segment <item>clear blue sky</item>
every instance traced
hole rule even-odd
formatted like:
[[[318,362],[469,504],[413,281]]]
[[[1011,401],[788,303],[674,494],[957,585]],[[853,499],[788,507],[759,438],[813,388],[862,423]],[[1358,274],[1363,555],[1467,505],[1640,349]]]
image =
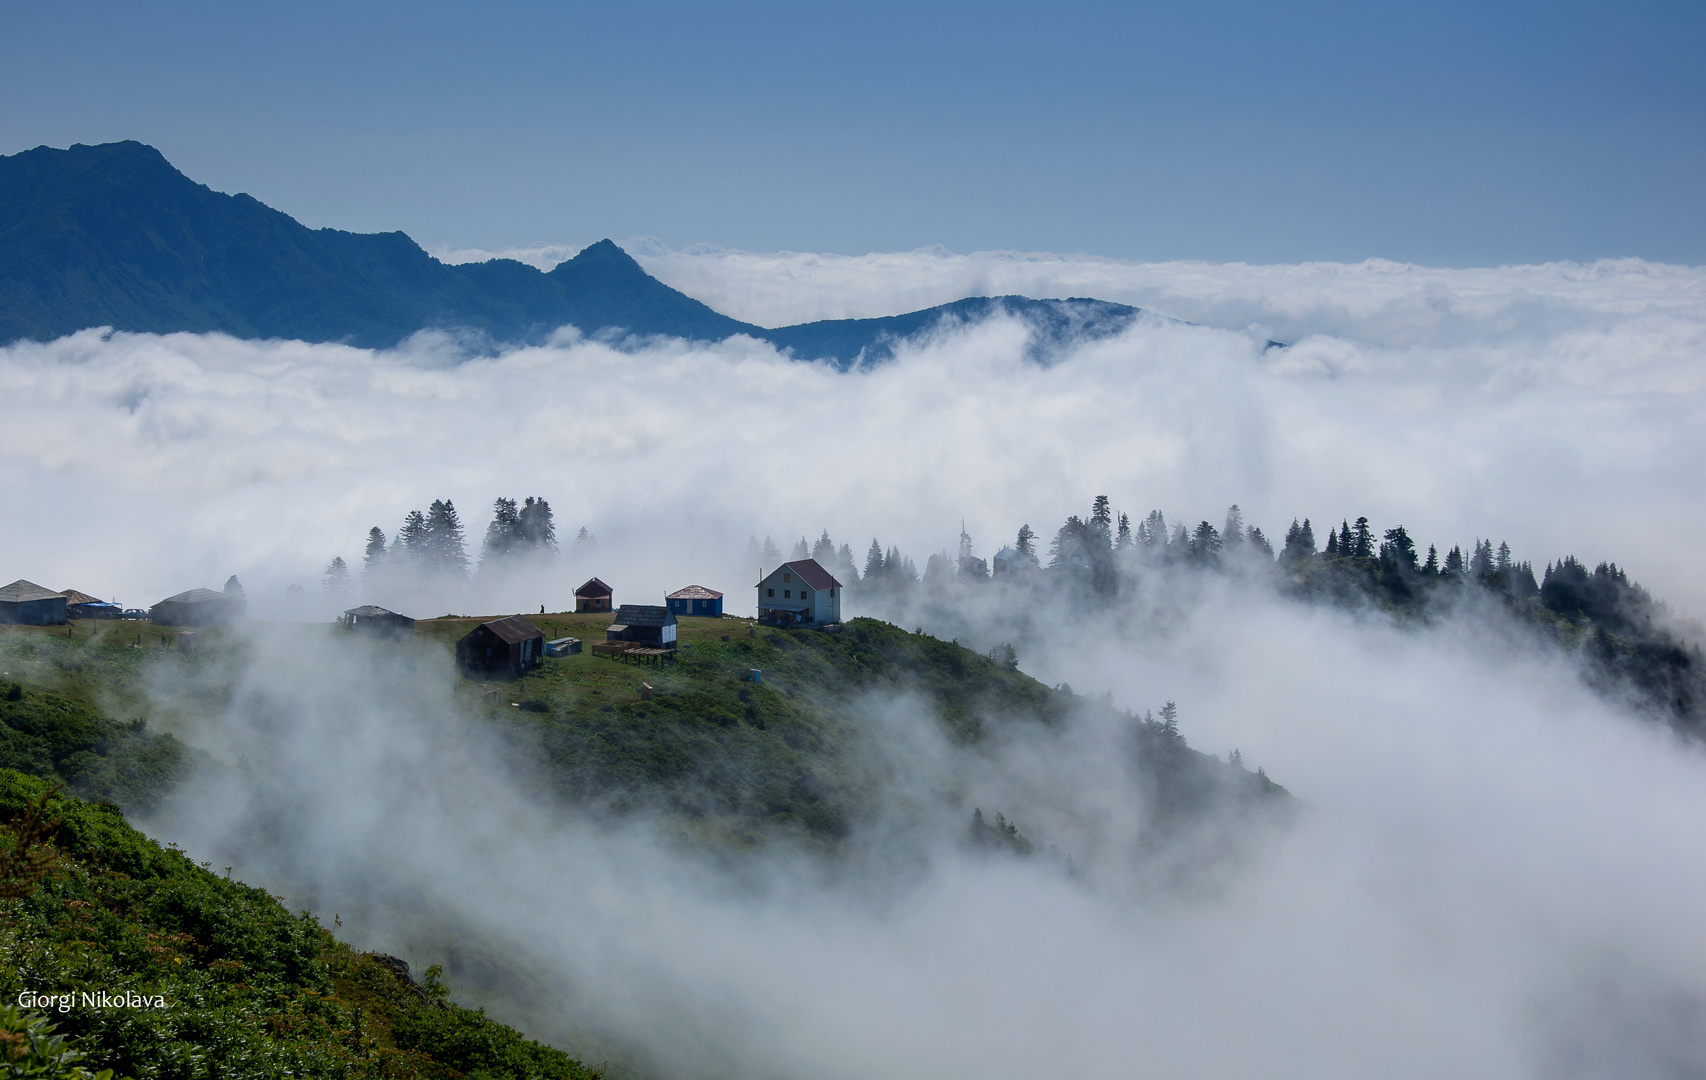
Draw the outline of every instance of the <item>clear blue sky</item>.
[[[290,4],[7,4],[0,8],[0,151],[135,138],[159,147],[181,170],[219,190],[248,192],[314,226],[406,231],[425,245],[481,246],[653,235],[668,243],[856,253],[927,246],[1083,251],[1120,257],[1274,261],[1387,257],[1449,266],[1624,255],[1706,264],[1706,6],[1699,3],[1004,5],[471,5],[311,3]]]

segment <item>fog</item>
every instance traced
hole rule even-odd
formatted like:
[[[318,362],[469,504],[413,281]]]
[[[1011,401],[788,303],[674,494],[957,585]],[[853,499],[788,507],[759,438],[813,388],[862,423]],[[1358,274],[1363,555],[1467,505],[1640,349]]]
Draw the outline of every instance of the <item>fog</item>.
[[[1235,748],[1302,800],[1290,823],[1248,824],[1233,854],[1176,853],[1194,872],[1160,881],[1130,851],[1144,814],[1112,760],[1118,725],[1085,718],[1058,732],[1017,730],[974,753],[950,747],[919,700],[872,698],[864,757],[881,781],[878,819],[856,837],[839,869],[784,846],[730,870],[659,821],[603,821],[538,799],[530,764],[461,719],[443,657],[428,650],[335,647],[320,628],[260,624],[240,659],[207,675],[230,685],[231,708],[181,719],[180,733],[224,762],[148,828],[344,924],[356,943],[433,963],[529,1031],[666,1076],[1008,1076],[1152,1072],[1209,1076],[1688,1076],[1706,1071],[1706,872],[1698,857],[1706,784],[1700,750],[1583,685],[1566,654],[1535,648],[1498,620],[1455,618],[1402,629],[1377,613],[1302,607],[1263,588],[1217,578],[1169,603],[1082,625],[1045,620],[1020,668],[1139,711],[1176,700],[1191,745],[1224,756]],[[1406,525],[1422,545],[1508,539],[1520,559],[1613,559],[1686,616],[1706,609],[1692,537],[1701,534],[1702,275],[1643,263],[1457,272],[1398,267],[1200,267],[1193,273],[1056,257],[964,259],[931,253],[851,258],[668,252],[681,286],[732,313],[766,322],[916,306],[968,288],[1124,298],[1204,326],[1150,319],[1044,369],[1023,361],[1025,328],[1008,320],[946,329],[883,366],[848,374],[779,357],[763,344],[556,340],[490,358],[431,334],[389,352],[205,336],[82,335],[0,350],[0,387],[11,404],[0,471],[17,508],[0,523],[8,575],[145,603],[239,573],[262,620],[324,617],[319,569],[437,497],[454,499],[476,544],[495,496],[549,498],[564,541],[585,524],[598,543],[540,569],[370,598],[422,615],[565,608],[573,586],[594,572],[640,603],[692,581],[727,591],[730,611],[750,611],[748,536],[897,545],[919,562],[968,531],[985,557],[1027,522],[1044,536],[1103,492],[1123,511],[1218,522],[1231,501],[1273,537],[1296,517]],[[984,858],[952,842],[968,804],[1004,811],[1074,860]],[[982,646],[987,611],[964,606],[929,628]],[[163,716],[193,687],[164,669],[156,691]]]

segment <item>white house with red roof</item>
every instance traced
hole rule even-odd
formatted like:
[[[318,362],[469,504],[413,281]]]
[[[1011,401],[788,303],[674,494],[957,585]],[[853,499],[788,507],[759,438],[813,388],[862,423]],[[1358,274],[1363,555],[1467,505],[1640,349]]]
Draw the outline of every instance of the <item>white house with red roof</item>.
[[[812,558],[784,563],[758,583],[758,616],[761,621],[785,625],[820,625],[840,622],[841,583]]]

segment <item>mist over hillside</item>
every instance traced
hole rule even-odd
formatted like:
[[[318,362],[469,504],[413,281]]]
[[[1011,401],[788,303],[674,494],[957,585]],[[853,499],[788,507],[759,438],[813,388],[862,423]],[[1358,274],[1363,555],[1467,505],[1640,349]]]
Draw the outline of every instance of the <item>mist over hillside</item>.
[[[1706,946],[1696,925],[1706,889],[1694,848],[1706,798],[1703,753],[1625,693],[1596,684],[1579,651],[1531,635],[1492,590],[1418,614],[1381,600],[1324,603],[1294,593],[1312,580],[1134,563],[1133,582],[1088,606],[985,584],[887,596],[848,582],[848,606],[979,652],[1012,643],[1019,672],[1089,700],[1068,724],[995,728],[975,746],[954,742],[929,694],[884,688],[843,702],[864,738],[849,755],[877,778],[874,812],[830,861],[787,843],[725,861],[661,816],[601,818],[546,802],[538,769],[448,707],[457,683],[442,654],[338,648],[316,627],[256,627],[252,647],[198,671],[162,669],[147,698],[162,725],[221,763],[146,822],[162,838],[245,861],[241,872],[341,916],[359,942],[401,941],[533,1034],[611,1048],[658,1076],[994,1076],[1155,1070],[1215,1076],[1685,1076],[1706,1068]],[[1702,311],[1693,270],[1439,271],[1371,267],[1209,268],[1174,291],[1316,325],[1283,351],[1265,348],[1277,317],[1236,332],[1145,318],[1035,365],[1032,326],[1006,315],[938,327],[870,370],[795,362],[757,340],[618,347],[571,332],[487,357],[429,332],[388,351],[201,335],[82,334],[0,350],[0,386],[15,406],[0,465],[8,489],[62,529],[9,515],[0,527],[13,575],[145,603],[238,574],[260,621],[323,620],[352,594],[421,616],[563,609],[575,585],[596,573],[632,603],[699,582],[748,613],[766,538],[783,558],[826,532],[864,563],[873,539],[927,573],[932,555],[989,560],[1027,524],[1048,544],[1102,494],[1132,520],[1222,526],[1231,502],[1281,550],[1294,518],[1326,531],[1365,516],[1375,537],[1402,526],[1421,554],[1507,543],[1516,563],[1614,562],[1663,604],[1653,618],[1692,645],[1706,593],[1689,537],[1701,532]],[[1171,702],[1188,748],[1262,769],[1298,799],[1293,820],[1195,836],[1163,854],[1138,842],[1151,818],[1122,741]],[[562,552],[481,572],[322,589],[323,569],[440,499],[459,506],[473,553],[497,497],[548,499]],[[963,843],[965,805],[1013,822],[1043,853],[1021,858]],[[805,303],[790,261],[752,286],[754,306]],[[919,259],[897,255],[871,294],[923,289]],[[118,528],[78,528],[93,508]]]

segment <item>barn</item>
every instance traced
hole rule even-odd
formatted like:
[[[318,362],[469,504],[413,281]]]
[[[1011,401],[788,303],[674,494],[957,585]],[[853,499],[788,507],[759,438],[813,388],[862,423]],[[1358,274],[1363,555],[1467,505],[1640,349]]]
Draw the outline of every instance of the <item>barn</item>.
[[[698,585],[691,585],[666,595],[666,604],[670,612],[678,616],[719,617],[723,614],[723,593]]]
[[[150,618],[153,623],[166,626],[208,626],[229,623],[241,617],[245,607],[243,598],[212,590],[200,588],[185,591],[161,601],[150,609]]]
[[[65,596],[28,581],[21,579],[0,588],[0,623],[26,625],[57,625],[67,622],[67,601]]]
[[[782,626],[795,625],[824,625],[841,622],[840,603],[842,588],[839,582],[815,560],[809,558],[783,564],[758,584],[758,616],[760,621]]]
[[[612,588],[594,576],[575,591],[575,612],[580,613],[603,613],[612,611]]]
[[[664,606],[629,605],[619,607],[611,626],[607,630],[606,641],[624,641],[636,643],[639,647],[671,649],[675,647],[677,632],[677,621],[674,613]]]
[[[479,676],[519,677],[542,663],[545,653],[543,632],[521,615],[481,623],[456,643],[457,666],[465,674]]]
[[[411,618],[374,605],[366,605],[344,611],[340,621],[345,629],[380,636],[398,635],[412,633],[415,626],[415,620]]]

